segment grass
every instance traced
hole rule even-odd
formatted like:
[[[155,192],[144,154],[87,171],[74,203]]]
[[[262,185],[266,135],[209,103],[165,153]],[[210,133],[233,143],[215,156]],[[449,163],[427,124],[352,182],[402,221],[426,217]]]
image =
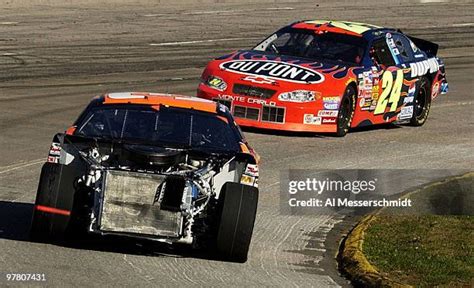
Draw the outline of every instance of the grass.
[[[426,215],[424,216],[378,216],[366,232],[363,246],[363,250],[368,260],[383,274],[397,281],[419,287],[443,286],[448,287],[470,287],[474,282],[474,216],[446,216]]]

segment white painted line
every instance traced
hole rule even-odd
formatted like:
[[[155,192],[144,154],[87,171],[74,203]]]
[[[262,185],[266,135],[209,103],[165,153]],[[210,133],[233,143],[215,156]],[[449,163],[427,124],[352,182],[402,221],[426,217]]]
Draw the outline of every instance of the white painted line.
[[[191,44],[208,43],[221,42],[230,41],[251,40],[262,39],[260,38],[242,37],[240,38],[231,38],[211,39],[200,40],[188,41],[171,42],[155,43],[151,43],[148,45],[153,46],[172,46],[187,45]]]
[[[147,17],[153,17],[162,16],[166,16],[170,14],[165,14],[161,13],[159,14],[146,14],[142,16]]]
[[[292,7],[268,7],[270,8],[256,9],[247,9],[225,10],[216,10],[196,11],[192,12],[174,13],[164,13],[148,14],[142,15],[145,17],[172,16],[170,15],[199,15],[220,14],[231,14],[247,12],[262,11],[277,11],[290,10],[294,10],[294,8]]]
[[[456,24],[451,24],[452,27],[463,27],[474,26],[474,23],[454,23]]]
[[[4,53],[2,53],[1,56],[13,56],[18,55],[16,53],[6,52]]]
[[[274,8],[270,7],[272,8],[266,8],[262,10],[277,10],[275,11],[284,10],[294,10],[294,8],[292,7],[272,7]]]
[[[449,2],[449,0],[420,0],[420,3],[440,3]]]
[[[425,26],[421,28],[423,29],[442,28],[451,27],[467,27],[474,26],[474,23],[453,23],[453,24],[437,26],[438,25]]]
[[[0,175],[9,172],[20,169],[35,165],[46,162],[45,158],[41,158],[41,159],[32,160],[25,163],[15,164],[7,166],[1,167],[0,170]]]
[[[6,21],[4,22],[0,22],[0,25],[16,25],[20,22],[10,22]]]
[[[261,11],[269,11],[290,10],[294,10],[294,8],[292,7],[269,7],[271,8],[266,8],[255,10],[257,9],[250,9],[230,10],[217,10],[203,11],[199,11],[183,13],[183,15],[196,15],[217,14],[230,14],[246,12]]]

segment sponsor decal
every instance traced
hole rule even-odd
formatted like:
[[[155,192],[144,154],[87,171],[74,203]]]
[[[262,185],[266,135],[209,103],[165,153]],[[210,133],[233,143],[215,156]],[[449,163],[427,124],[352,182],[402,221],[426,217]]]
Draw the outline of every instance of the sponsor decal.
[[[298,90],[294,91],[281,93],[278,97],[278,100],[282,101],[302,103],[315,101],[317,92],[304,90]]]
[[[403,106],[398,116],[398,118],[399,120],[408,119],[412,117],[413,113],[413,106],[405,106],[404,108]]]
[[[323,117],[337,117],[338,113],[338,111],[330,110],[322,110],[318,111],[318,116]]]
[[[226,106],[220,103],[218,103],[218,107],[220,111],[224,113],[228,111],[229,108]]]
[[[372,90],[372,97],[371,97],[375,102],[379,97],[379,88],[378,86],[374,86]]]
[[[255,186],[256,188],[258,184],[257,179],[258,178],[247,175],[243,174],[241,177],[241,179],[240,183],[246,185],[251,186]]]
[[[218,94],[218,98],[220,99],[232,101],[242,102],[246,102],[246,98],[242,96],[236,96],[225,94]]]
[[[218,77],[214,76],[210,76],[206,83],[209,87],[213,88],[220,91],[223,91],[227,89],[227,83],[222,79]]]
[[[330,110],[338,110],[338,103],[325,103],[323,104],[325,109]]]
[[[411,84],[411,85],[408,90],[408,95],[409,97],[413,97],[415,94],[416,90],[416,86],[415,84]]]
[[[264,99],[248,98],[247,99],[247,103],[254,104],[264,105],[271,106],[276,106],[276,103],[272,101],[268,101]]]
[[[365,90],[361,90],[359,94],[360,94],[359,97],[371,99],[369,98],[372,98],[372,90],[367,89]]]
[[[323,118],[322,121],[323,124],[334,124],[336,123],[336,119],[338,118]]]
[[[439,64],[436,58],[431,58],[426,60],[413,63],[410,63],[411,72],[411,76],[412,78],[422,76],[428,73],[434,73],[439,70]]]
[[[363,73],[359,74],[359,90],[358,97],[367,98],[369,99],[372,98],[372,93],[374,88],[373,84],[376,78],[378,82],[378,74],[376,75],[371,71],[364,71]]]
[[[54,141],[51,145],[49,153],[50,156],[60,156],[61,152],[61,148],[60,143],[56,143]]]
[[[414,96],[408,96],[404,98],[403,102],[404,104],[411,103],[414,101]]]
[[[313,114],[304,114],[304,118],[303,120],[304,124],[319,125],[321,125],[321,122],[322,118],[317,116]]]
[[[278,82],[268,77],[259,76],[249,75],[240,80],[252,82],[258,84],[275,84]]]
[[[316,71],[297,65],[289,63],[266,60],[232,60],[220,64],[220,68],[232,72],[247,75],[261,76],[272,79],[283,80],[298,83],[319,83],[324,81],[324,76]]]
[[[374,88],[377,87],[378,87],[379,83],[379,79],[378,74],[374,79],[373,86],[374,84]]]
[[[375,105],[371,98],[369,99],[361,98],[359,102],[360,108],[361,106],[361,110],[366,111],[370,111],[375,109]]]
[[[388,45],[391,49],[394,55],[399,55],[399,50],[398,50],[394,41],[390,33],[390,38],[389,36],[388,38],[389,34],[388,32],[387,36],[387,40],[386,41]]]
[[[433,85],[432,90],[431,96],[433,100],[435,98],[438,96],[439,92],[440,85],[439,82],[437,82]]]
[[[61,157],[57,156],[48,156],[47,161],[48,163],[52,163],[56,164],[59,163],[59,158]]]
[[[340,98],[336,96],[334,97],[323,97],[323,101],[324,103],[333,104],[338,104],[340,100]]]
[[[419,53],[420,50],[418,48],[410,39],[409,41],[410,45],[414,53]],[[416,58],[416,55],[415,56]]]
[[[270,106],[276,106],[276,102],[263,99],[253,98],[249,98],[242,96],[237,96],[225,94],[218,94],[218,99],[233,101],[244,103],[254,104]]]
[[[255,177],[258,176],[259,172],[258,166],[255,164],[247,164],[246,169],[244,173],[244,174]]]

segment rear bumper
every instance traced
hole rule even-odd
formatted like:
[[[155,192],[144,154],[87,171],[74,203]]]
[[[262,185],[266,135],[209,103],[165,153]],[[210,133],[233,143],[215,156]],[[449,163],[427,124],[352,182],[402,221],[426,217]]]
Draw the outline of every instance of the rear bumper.
[[[267,100],[237,95],[233,95],[223,94],[201,83],[197,92],[198,97],[218,102],[227,106],[234,117],[237,124],[243,127],[251,127],[255,128],[285,131],[327,133],[334,133],[338,130],[335,121],[337,114],[333,117],[326,117],[319,115],[319,111],[324,110],[321,103],[294,103],[275,101],[271,99]],[[336,113],[337,110],[331,112]]]

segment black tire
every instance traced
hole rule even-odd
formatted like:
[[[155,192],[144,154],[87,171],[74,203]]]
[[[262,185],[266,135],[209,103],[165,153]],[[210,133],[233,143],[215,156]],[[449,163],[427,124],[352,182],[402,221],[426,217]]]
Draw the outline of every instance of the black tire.
[[[431,102],[430,83],[428,79],[423,76],[420,81],[420,86],[417,94],[415,100],[413,111],[413,115],[411,119],[409,124],[412,126],[422,126],[426,121],[430,112]]]
[[[256,214],[258,198],[258,189],[253,187],[236,183],[226,183],[220,196],[221,214],[217,237],[217,250],[223,258],[230,261],[242,263],[246,262],[253,231]]]
[[[64,239],[66,229],[67,229],[70,217],[66,215],[54,214],[38,210],[37,205],[48,207],[57,207],[58,189],[59,181],[58,177],[59,173],[60,165],[56,164],[46,163],[42,168],[40,179],[38,187],[29,236],[31,240],[39,242],[48,242],[59,241]]]
[[[346,88],[340,104],[337,120],[337,129],[336,136],[340,137],[344,137],[348,133],[353,117],[355,109],[356,97],[357,95],[356,90],[353,85],[346,86]]]

